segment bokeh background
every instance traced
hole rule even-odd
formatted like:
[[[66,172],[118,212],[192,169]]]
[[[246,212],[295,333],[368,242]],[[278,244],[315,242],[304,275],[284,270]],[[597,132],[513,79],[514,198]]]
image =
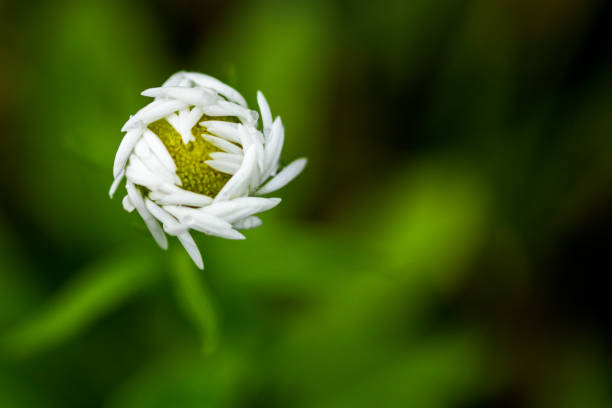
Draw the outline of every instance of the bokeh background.
[[[47,0],[0,3],[0,407],[509,407],[612,407],[609,294],[612,215],[612,41],[610,2],[587,0],[387,0],[374,2],[342,1],[90,1]],[[180,68],[208,73],[238,88],[254,107],[256,90],[263,89],[275,114],[281,115],[287,130],[285,160],[308,156],[307,171],[281,192],[282,206],[263,216],[264,226],[246,233],[248,240],[239,242],[198,236],[207,268],[198,272],[174,239],[168,252],[159,250],[138,216],[124,212],[119,199],[108,199],[113,160],[125,119],[148,101],[138,93],[160,83]]]

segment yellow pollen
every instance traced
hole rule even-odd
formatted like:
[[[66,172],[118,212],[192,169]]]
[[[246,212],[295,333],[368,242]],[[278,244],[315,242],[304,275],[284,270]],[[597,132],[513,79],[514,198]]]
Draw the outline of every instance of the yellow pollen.
[[[173,159],[177,169],[176,173],[181,180],[183,189],[211,197],[215,197],[231,176],[216,170],[207,165],[205,161],[210,159],[209,154],[220,150],[200,136],[206,132],[206,128],[198,124],[191,129],[195,139],[187,144],[183,143],[181,136],[164,118],[150,124],[148,128],[160,138]],[[210,117],[204,114],[198,122],[209,120],[222,120],[236,123],[235,117]]]

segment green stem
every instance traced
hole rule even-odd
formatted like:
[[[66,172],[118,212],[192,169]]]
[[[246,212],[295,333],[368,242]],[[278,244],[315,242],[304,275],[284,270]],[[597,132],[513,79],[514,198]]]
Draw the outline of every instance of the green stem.
[[[217,320],[212,301],[201,271],[195,268],[193,264],[185,254],[177,250],[173,255],[173,267],[171,270],[171,276],[175,284],[176,292],[179,302],[186,315],[200,333],[202,344],[202,350],[204,354],[211,354],[215,349],[218,342]]]

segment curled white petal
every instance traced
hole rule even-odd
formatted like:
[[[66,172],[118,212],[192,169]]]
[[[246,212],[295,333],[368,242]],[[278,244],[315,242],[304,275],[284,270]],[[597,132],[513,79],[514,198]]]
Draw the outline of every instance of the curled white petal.
[[[122,205],[125,210],[129,213],[133,212],[133,211],[135,208],[133,204],[131,202],[128,195],[126,195],[122,200]]]
[[[142,134],[142,129],[136,128],[126,133],[120,144],[116,154],[113,169],[113,174],[115,178],[118,176],[123,169],[128,159],[140,137]]]
[[[269,139],[265,147],[265,166],[264,179],[275,172],[277,168],[284,141],[284,129],[280,117],[277,117],[272,126]]]
[[[196,125],[204,113],[202,108],[197,106],[195,106],[188,114],[184,119],[184,126],[190,130]]]
[[[243,150],[247,150],[252,147],[255,149],[255,155],[257,159],[257,163],[258,171],[254,173],[249,185],[249,191],[256,189],[259,183],[260,177],[264,172],[264,167],[265,161],[264,152],[263,137],[258,131],[253,128],[248,128],[240,123],[237,127],[243,149]]]
[[[160,99],[152,102],[140,110],[128,120],[122,129],[122,131],[127,131],[140,126],[146,126],[151,123],[163,118],[173,112],[186,108],[188,104],[177,100],[167,99]]]
[[[174,161],[163,143],[156,134],[151,131],[147,129],[143,134],[143,138],[146,143],[150,149],[163,164],[170,172],[176,172],[176,166]]]
[[[260,195],[267,194],[278,190],[283,187],[291,181],[301,173],[305,167],[307,162],[307,158],[301,158],[294,161],[285,167],[275,176],[257,191],[257,194]]]
[[[245,237],[240,233],[232,228],[231,224],[212,214],[206,213],[195,209],[169,205],[164,207],[164,209],[179,219],[180,222],[192,229],[203,232],[207,234],[229,239],[244,239]]]
[[[126,183],[126,187],[130,201],[137,211],[145,223],[158,245],[163,249],[167,249],[167,238],[163,230],[155,219],[147,209],[140,193],[133,183],[130,182]]]
[[[172,113],[166,116],[165,118],[168,123],[176,130],[179,128],[180,128],[180,120],[179,116],[176,112],[172,112]]]
[[[212,152],[209,156],[214,160],[219,160],[233,162],[239,164],[242,162],[243,158],[242,154],[237,154],[221,152]]]
[[[253,128],[247,128],[240,124],[239,131],[241,137],[243,148],[246,149],[251,146],[255,146],[257,159],[258,171],[257,177],[252,178],[251,188],[254,189],[258,186],[260,177],[259,176],[264,174],[265,170],[265,152],[263,136],[258,131]]]
[[[257,112],[232,102],[220,100],[216,104],[203,107],[204,113],[210,116],[236,116],[243,124],[253,125],[257,122],[258,116]]]
[[[235,229],[242,230],[257,228],[263,224],[263,222],[259,217],[255,216],[251,216],[246,218],[245,218],[234,223],[233,225]]]
[[[163,190],[152,191],[148,196],[159,204],[166,205],[179,205],[199,207],[212,203],[213,199],[205,195],[193,192],[176,187],[171,189],[169,185],[167,185]]]
[[[252,177],[253,177],[256,172],[256,148],[253,146],[246,151],[243,162],[238,170],[227,182],[215,198],[215,201],[222,201],[241,196],[246,194]]]
[[[166,119],[172,126],[181,136],[183,143],[186,144],[196,139],[191,131],[193,126],[188,124],[188,117],[190,114],[190,110],[187,108],[181,110],[166,117]]]
[[[229,122],[219,121],[202,121],[199,125],[206,127],[207,131],[217,136],[228,140],[231,142],[241,143],[240,135],[238,129],[238,124]]]
[[[203,270],[204,266],[201,254],[195,242],[189,232],[186,231],[176,236],[177,237],[187,252],[198,268]]]
[[[179,71],[169,77],[162,85],[162,87],[179,86],[181,85],[185,78],[185,72],[183,71]]]
[[[281,200],[277,198],[247,197],[240,197],[227,201],[215,202],[209,206],[203,207],[200,211],[213,215],[230,223],[233,223],[239,220],[258,213],[269,210],[279,204]]]
[[[122,168],[118,175],[115,178],[113,182],[109,191],[109,194],[110,198],[113,198],[114,194],[116,191],[120,183],[125,175],[125,168]]]
[[[194,86],[193,81],[192,81],[184,76],[183,75],[183,79],[178,83],[178,86],[185,87],[190,87]]]
[[[204,133],[202,136],[203,138],[215,146],[229,153],[242,154],[242,149],[233,143],[230,142],[225,139],[215,136]]]
[[[164,181],[160,179],[157,175],[149,170],[136,155],[132,155],[126,170],[126,176],[128,180],[136,184],[146,187],[151,191],[157,190]]]
[[[238,136],[239,134],[240,143],[242,146],[243,150],[246,150],[254,144],[255,144],[255,141],[252,133],[248,131],[246,127],[242,124],[238,124],[237,126]]]
[[[216,170],[226,174],[233,175],[239,170],[240,164],[232,161],[216,160],[208,160],[204,162],[212,168]]]
[[[269,105],[266,99],[261,91],[257,91],[257,99],[260,110],[262,120],[262,124],[264,132],[264,136],[268,136],[272,126],[272,117]]]
[[[145,198],[144,202],[147,208],[152,215],[163,224],[165,232],[171,235],[177,235],[187,231],[189,228],[185,225],[181,224],[178,220],[164,210],[155,203],[149,199]]]
[[[147,168],[151,173],[157,176],[166,183],[173,183],[179,185],[183,184],[175,172],[167,169],[167,168],[149,148],[147,143],[141,137],[134,150],[135,154]]]
[[[208,89],[198,88],[193,88],[174,86],[165,86],[167,87],[152,88],[145,90],[140,94],[144,96],[158,98],[173,98],[188,105],[201,106],[208,105],[216,101],[217,99],[215,92]]]
[[[247,107],[246,101],[242,95],[237,91],[233,88],[227,85],[215,78],[204,74],[192,72],[186,72],[185,77],[191,80],[199,86],[206,88],[210,88],[214,90],[228,99],[237,103],[245,107]]]

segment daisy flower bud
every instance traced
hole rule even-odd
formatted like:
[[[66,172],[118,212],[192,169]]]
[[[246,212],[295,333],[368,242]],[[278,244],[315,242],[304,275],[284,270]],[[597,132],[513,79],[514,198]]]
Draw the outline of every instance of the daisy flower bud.
[[[128,119],[121,131],[125,133],[116,154],[113,170],[114,179],[110,191],[111,199],[124,177],[127,194],[123,199],[123,207],[127,212],[137,211],[161,248],[167,249],[167,234],[177,237],[197,266],[203,268],[202,257],[191,235],[190,230],[229,239],[245,239],[239,230],[259,227],[263,223],[255,214],[271,209],[279,203],[281,199],[260,197],[282,188],[305,168],[306,158],[298,159],[286,166],[280,166],[280,157],[284,140],[284,130],[280,117],[273,118],[268,104],[262,93],[258,92],[257,99],[261,116],[261,127],[257,126],[260,116],[257,111],[250,110],[241,94],[231,87],[212,77],[195,72],[178,72],[170,77],[162,86],[145,90],[142,94],[154,100]]]

